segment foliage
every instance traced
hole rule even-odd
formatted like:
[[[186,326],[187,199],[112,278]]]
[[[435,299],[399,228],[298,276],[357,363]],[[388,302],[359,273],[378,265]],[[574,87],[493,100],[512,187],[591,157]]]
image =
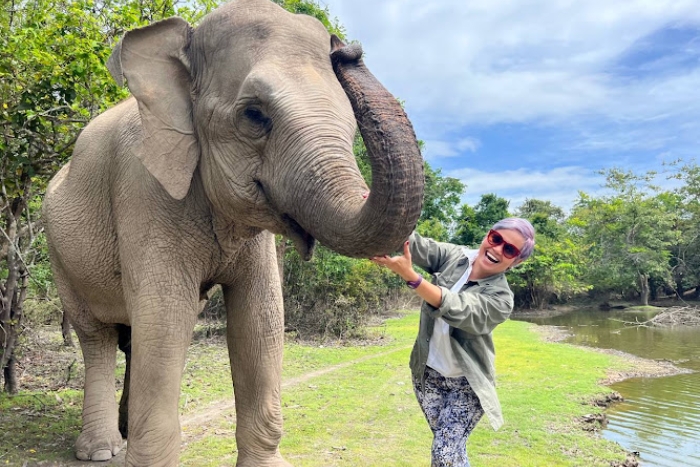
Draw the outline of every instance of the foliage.
[[[432,218],[423,221],[419,221],[416,230],[421,236],[431,238],[437,241],[446,242],[448,241],[449,235],[447,228],[439,219]]]
[[[579,243],[570,233],[562,210],[547,201],[528,199],[516,212],[517,216],[529,219],[536,231],[536,245],[532,256],[526,261],[512,270],[508,275],[518,305],[523,307],[542,308],[553,301],[561,302],[566,301],[590,288],[581,279],[585,270],[585,261],[587,250],[584,244]]]
[[[497,222],[510,216],[508,209],[509,205],[509,201],[492,193],[481,195],[479,203],[473,208],[466,205],[461,206],[460,216],[456,222],[456,231],[451,241],[458,244],[475,246],[479,245],[491,227]]]
[[[483,235],[481,235],[482,229],[477,222],[477,216],[474,207],[464,204],[461,207],[455,224],[456,226],[454,235],[451,239],[452,242],[463,245],[475,247],[480,244],[481,240],[483,239]]]
[[[361,335],[363,326],[371,315],[376,315],[387,307],[405,287],[403,281],[387,269],[381,268],[367,260],[349,258],[337,254],[319,245],[312,260],[304,263],[294,248],[286,249],[284,277],[285,321],[288,329],[294,329],[302,337],[307,338],[313,335],[341,337],[352,337]]]
[[[431,219],[435,219],[441,222],[445,227],[449,227],[456,214],[456,208],[460,201],[460,197],[465,190],[465,186],[458,179],[442,176],[441,169],[433,169],[427,162],[424,164],[425,182],[425,187],[423,208],[420,220],[425,221]]]
[[[695,161],[685,162],[679,160],[669,165],[676,171],[669,176],[683,183],[670,193],[665,193],[661,199],[664,209],[672,213],[673,221],[673,230],[678,233],[671,249],[671,263],[673,279],[676,285],[676,293],[682,296],[685,289],[696,288],[695,296],[700,298],[700,168]]]
[[[670,282],[670,246],[675,243],[678,232],[673,229],[673,215],[664,205],[666,198],[652,182],[656,174],[652,172],[640,175],[617,169],[612,169],[603,173],[606,177],[606,186],[613,194],[594,199],[581,194],[572,216],[582,228],[584,241],[591,245],[587,280],[599,291],[617,292],[624,295],[634,292],[644,305],[648,304],[650,281],[665,284]]]

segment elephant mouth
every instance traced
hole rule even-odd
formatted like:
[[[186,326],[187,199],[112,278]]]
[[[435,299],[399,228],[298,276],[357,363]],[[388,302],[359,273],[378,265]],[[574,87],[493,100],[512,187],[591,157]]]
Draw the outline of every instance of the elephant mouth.
[[[300,226],[297,221],[287,214],[282,214],[281,218],[287,230],[287,236],[291,239],[300,255],[305,261],[311,260],[316,242],[314,237]]]
[[[277,232],[291,239],[300,256],[306,261],[312,258],[316,240],[313,236],[302,227],[293,217],[286,213],[273,215],[283,224],[283,232]],[[276,213],[280,212],[275,208],[275,204],[271,202],[271,198],[268,195],[264,185],[260,180],[254,180],[255,184],[260,194],[270,208],[272,212]]]

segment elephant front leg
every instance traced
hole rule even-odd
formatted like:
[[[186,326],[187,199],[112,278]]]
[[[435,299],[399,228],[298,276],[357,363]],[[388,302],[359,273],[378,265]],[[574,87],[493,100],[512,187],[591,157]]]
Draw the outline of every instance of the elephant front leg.
[[[280,395],[284,331],[284,317],[281,290],[274,246],[274,237],[268,233],[263,233],[254,239],[241,254],[236,273],[239,279],[233,284],[224,287],[224,292],[228,318],[227,338],[232,369],[236,407],[236,436],[238,451],[237,467],[277,467],[290,466],[279,453],[279,444],[282,433],[282,420]]]
[[[178,465],[181,437],[178,408],[182,374],[196,316],[197,299],[187,300],[183,296],[187,287],[183,286],[166,294],[150,295],[139,300],[131,319],[130,371],[128,385],[128,446],[125,465],[135,467],[174,467]]]

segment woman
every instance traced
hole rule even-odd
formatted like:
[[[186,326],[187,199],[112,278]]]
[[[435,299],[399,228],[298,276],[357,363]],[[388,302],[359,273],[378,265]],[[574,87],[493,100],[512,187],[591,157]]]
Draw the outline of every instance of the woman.
[[[483,415],[487,414],[493,429],[497,429],[504,423],[495,387],[494,347],[491,333],[497,325],[507,320],[513,308],[513,296],[505,277],[505,272],[528,258],[534,250],[534,228],[527,220],[519,218],[506,218],[496,223],[484,238],[478,250],[471,250],[458,245],[437,242],[414,233],[404,245],[403,255],[375,257],[371,261],[388,268],[402,277],[406,282],[424,301],[421,309],[420,328],[410,359],[415,394],[434,435],[432,447],[432,467],[469,467],[466,445],[467,438]],[[432,281],[428,282],[412,268],[414,263],[432,275]]]

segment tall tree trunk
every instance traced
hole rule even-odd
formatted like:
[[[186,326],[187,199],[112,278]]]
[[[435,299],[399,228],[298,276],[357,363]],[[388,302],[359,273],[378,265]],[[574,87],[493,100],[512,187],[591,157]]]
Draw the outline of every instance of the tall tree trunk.
[[[7,273],[5,281],[0,283],[0,366],[4,380],[4,390],[10,393],[17,393],[19,386],[16,371],[16,363],[15,348],[19,340],[22,328],[23,312],[23,304],[26,297],[29,276],[20,251],[19,230],[18,222],[26,205],[24,197],[14,197],[0,214],[0,227],[2,227],[2,242],[0,242],[0,251],[4,256]],[[25,186],[29,187],[29,180]],[[3,195],[7,192],[3,188]]]
[[[26,297],[28,282],[28,274],[23,266],[19,272],[22,276],[13,278],[14,284],[13,297],[3,297],[3,304],[5,309],[2,314],[0,336],[2,343],[0,358],[0,367],[3,371],[4,383],[4,390],[11,394],[16,394],[19,389],[18,379],[16,373],[16,364],[15,349],[21,333],[23,317],[23,304]],[[12,272],[7,276],[13,276]]]
[[[654,301],[658,300],[658,293],[659,287],[655,281],[650,281],[650,298],[653,302]]]
[[[13,354],[9,359],[6,365],[3,369],[4,383],[4,391],[10,394],[15,394],[19,391],[19,387],[16,370],[16,360]]]
[[[639,272],[638,280],[639,278],[640,292],[640,298],[642,306],[647,306],[649,303],[649,279],[647,275]]]
[[[675,299],[678,300],[683,298],[684,293],[684,289],[683,285],[682,278],[676,281],[676,288]]]

